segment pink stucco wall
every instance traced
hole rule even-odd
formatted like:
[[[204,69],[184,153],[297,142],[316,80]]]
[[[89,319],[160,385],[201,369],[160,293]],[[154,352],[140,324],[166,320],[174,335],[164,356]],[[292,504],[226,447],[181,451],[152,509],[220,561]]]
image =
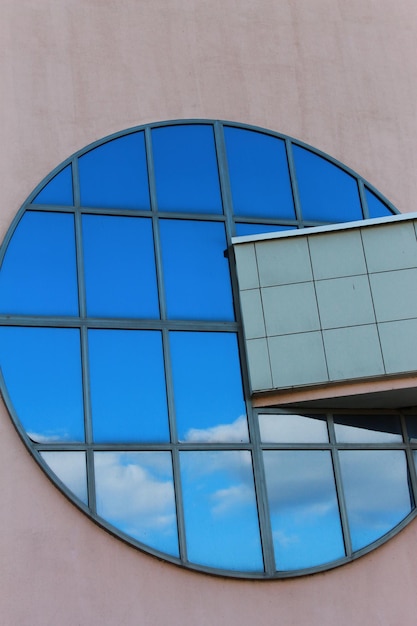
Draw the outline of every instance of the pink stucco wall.
[[[57,164],[81,147],[114,131],[150,121],[181,118],[220,118],[255,124],[290,134],[328,152],[363,175],[403,211],[415,211],[417,158],[417,3],[410,0],[174,0],[0,0],[0,86],[1,151],[0,234],[2,238],[18,208],[35,185]],[[96,527],[57,491],[25,451],[2,404],[0,408],[0,623],[6,626],[127,625],[248,625],[252,623],[321,626],[359,624],[384,626],[415,625],[417,569],[417,521],[380,549],[354,563],[326,573],[300,579],[265,583],[225,580],[182,570],[136,551]]]

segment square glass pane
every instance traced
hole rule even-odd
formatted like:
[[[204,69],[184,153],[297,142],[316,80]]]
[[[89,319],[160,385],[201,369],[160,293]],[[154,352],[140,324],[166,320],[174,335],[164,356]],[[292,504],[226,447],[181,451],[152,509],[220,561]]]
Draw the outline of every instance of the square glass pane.
[[[160,220],[160,227],[164,278],[168,316],[172,319],[233,320],[234,315],[228,260],[223,256],[227,246],[224,227],[222,223],[181,220]]]
[[[59,479],[76,497],[86,504],[88,504],[86,467],[86,459],[85,452],[81,451],[45,451],[40,453],[44,460]]]
[[[222,213],[222,206],[215,149],[213,129],[208,125],[177,125],[161,128],[157,128],[152,131],[152,140],[158,208],[159,211],[168,211],[202,213]]]
[[[245,236],[263,234],[269,233],[296,229],[296,227],[288,226],[272,225],[260,224],[240,223],[236,223],[235,227],[236,229],[236,236]]]
[[[205,332],[170,332],[170,339],[174,397],[179,441],[194,442],[208,442],[235,443],[248,441],[248,432],[236,335],[229,333]]]
[[[0,313],[5,314],[48,315],[78,315],[78,299],[74,227],[74,216],[69,214],[26,211],[20,221],[9,243],[3,262],[0,274]]]
[[[265,451],[263,455],[274,546],[274,550],[277,570],[288,571],[318,566],[345,556],[344,546],[330,451],[287,451]]]
[[[231,127],[225,127],[224,131],[234,211],[236,215],[295,219],[295,213],[287,159],[285,141],[281,139],[257,132]]]
[[[152,227],[151,219],[140,218],[89,215],[82,215],[84,259],[87,303],[87,311],[89,316],[159,318],[159,312]]]
[[[325,416],[309,416],[290,414],[259,414],[259,424],[261,441],[265,443],[328,443],[327,421]]]
[[[393,213],[382,200],[379,199],[375,194],[365,187],[365,192],[368,209],[370,219],[379,217],[392,216]]]
[[[402,442],[402,438],[400,421],[398,415],[334,415],[334,424],[336,441],[340,443],[393,443]]]
[[[155,549],[175,556],[179,555],[175,501],[171,456],[170,452],[94,452],[97,508],[98,515],[127,535]]]
[[[405,453],[397,450],[344,450],[339,452],[343,485],[353,549],[358,550],[375,541],[391,530],[411,512],[411,501],[408,483],[407,467]]]
[[[303,220],[341,222],[363,219],[358,188],[356,179],[336,165],[324,158],[300,146],[293,145],[293,151]]]
[[[93,433],[95,442],[169,442],[169,433],[161,333],[156,331],[112,330],[90,330],[88,334]]]
[[[263,571],[263,565],[250,451],[204,451],[202,452],[180,452],[181,475],[187,549],[188,558],[190,562],[211,567],[233,570],[248,571]]]
[[[73,205],[72,165],[68,165],[49,181],[41,191],[37,195],[33,201],[33,204],[42,204],[65,205],[63,206]]]
[[[79,158],[79,172],[81,204],[88,207],[94,207],[148,210],[150,206],[146,156],[143,132],[136,132],[113,140],[99,146]]]
[[[79,329],[11,327],[0,327],[0,365],[8,392],[15,411],[28,435],[34,441],[43,443],[66,442],[80,442],[84,440],[84,422],[81,371],[80,336]]]

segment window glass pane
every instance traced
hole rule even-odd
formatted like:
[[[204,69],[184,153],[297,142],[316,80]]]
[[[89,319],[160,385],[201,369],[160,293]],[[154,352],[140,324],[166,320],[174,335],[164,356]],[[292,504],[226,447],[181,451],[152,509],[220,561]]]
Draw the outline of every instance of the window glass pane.
[[[29,211],[24,214],[15,231],[6,252],[0,274],[0,312],[35,315],[78,315],[78,304],[74,228],[74,217],[69,214],[35,212]]]
[[[153,241],[151,220],[138,218],[89,215],[83,215],[83,236],[84,258],[87,300],[87,311],[90,316],[123,317],[145,317],[154,318],[159,317],[159,313]]]
[[[234,213],[238,215],[295,219],[295,214],[284,140],[261,133],[230,127],[224,129]]]
[[[96,486],[97,514],[124,533],[153,548],[178,557],[178,545],[176,515],[171,456],[170,452],[156,452],[94,452]]]
[[[79,441],[84,441],[84,429],[81,372],[80,345],[79,331],[75,329],[11,327],[0,327],[0,364],[11,401],[24,428],[32,440],[44,443]]]
[[[334,415],[334,423],[336,440],[341,443],[393,443],[402,441],[401,428],[398,416],[390,415],[383,415],[379,416],[371,415]]]
[[[417,416],[415,415],[411,415],[406,417],[407,430],[408,432],[409,440],[413,443],[417,443]]]
[[[345,556],[344,547],[330,452],[326,451],[265,451],[263,455],[273,535],[275,557],[277,570],[293,570],[317,566]]]
[[[212,127],[207,125],[179,125],[169,127],[157,128],[152,131],[152,140],[158,207],[159,211],[171,211],[201,213],[222,213],[222,207],[213,131]]]
[[[259,416],[259,422],[261,441],[267,443],[323,443],[328,442],[327,421],[325,416],[308,416],[289,414],[265,414]]]
[[[250,451],[206,451],[202,452],[180,452],[183,499],[188,559],[193,563],[220,568],[244,571],[262,571],[263,567]]]
[[[369,215],[370,218],[384,217],[393,215],[393,212],[372,192],[367,188],[365,188],[365,192]]]
[[[169,319],[234,320],[234,315],[228,261],[223,255],[227,246],[223,223],[202,222],[183,220],[161,220],[160,225],[164,278]]]
[[[344,490],[353,549],[358,550],[377,540],[392,529],[408,515],[411,509],[410,495],[408,485],[406,459],[403,451],[385,450],[344,450],[339,452]]]
[[[295,163],[303,220],[311,220],[335,222],[342,222],[362,219],[362,214],[357,183],[356,179],[334,164],[312,152],[297,145],[293,145],[293,152]]]
[[[88,505],[86,469],[86,463],[85,452],[79,451],[72,451],[68,452],[58,451],[45,451],[40,453],[42,457],[51,469],[67,488],[71,491],[84,503]]]
[[[236,223],[236,236],[242,236],[262,234],[296,229],[296,227],[288,226],[258,224],[240,223]]]
[[[72,165],[68,165],[55,176],[37,195],[33,201],[34,204],[51,204],[68,206],[73,204]]]
[[[190,442],[239,442],[248,441],[248,434],[236,335],[229,333],[199,332],[170,332],[170,339],[173,374],[174,396],[179,440]]]
[[[90,330],[88,334],[92,411],[94,440],[98,442],[148,442],[153,441],[158,442],[169,441],[169,434],[161,334],[155,331],[113,330]]]
[[[92,150],[79,158],[79,169],[81,204],[90,207],[98,207],[128,209],[149,209],[150,207],[146,157],[143,131],[127,135],[108,142]]]

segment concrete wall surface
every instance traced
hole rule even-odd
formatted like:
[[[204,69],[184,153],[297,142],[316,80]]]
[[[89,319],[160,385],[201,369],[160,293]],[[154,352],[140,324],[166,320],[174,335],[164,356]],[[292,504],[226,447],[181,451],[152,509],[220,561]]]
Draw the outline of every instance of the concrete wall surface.
[[[1,154],[0,240],[28,194],[59,162],[91,142],[121,129],[153,121],[183,118],[217,118],[257,125],[291,135],[329,153],[365,177],[402,211],[414,211],[417,194],[417,117],[417,3],[410,0],[228,0],[0,0],[0,84]],[[287,626],[415,625],[417,605],[416,592],[417,525],[416,521],[377,551],[336,570],[299,579],[270,582],[228,580],[182,570],[135,550],[95,526],[59,493],[26,452],[1,402],[0,409],[0,555],[0,623],[5,626],[146,625],[216,626],[283,623]]]
[[[318,234],[312,229],[253,238],[253,242],[235,243],[235,252],[252,392],[258,391],[415,372],[417,368],[417,252],[416,221],[399,216],[380,220],[369,220],[363,226],[358,223],[341,230],[339,226],[327,228]]]

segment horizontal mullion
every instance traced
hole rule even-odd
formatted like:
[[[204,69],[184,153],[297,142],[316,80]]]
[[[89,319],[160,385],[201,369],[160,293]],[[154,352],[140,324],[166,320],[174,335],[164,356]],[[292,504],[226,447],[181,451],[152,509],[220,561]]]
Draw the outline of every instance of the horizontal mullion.
[[[49,443],[43,442],[32,442],[33,447],[39,452],[50,451],[85,451],[90,450],[98,452],[101,451],[112,451],[116,452],[127,451],[171,451],[175,449],[179,451],[217,451],[252,450],[253,446],[251,443],[180,443],[176,444],[170,443],[130,443],[126,442],[116,443],[95,443],[89,444],[85,443],[69,442],[65,443],[53,442]]]
[[[43,327],[65,327],[74,328],[81,327],[111,329],[133,329],[144,330],[151,329],[160,330],[164,329],[173,330],[194,330],[218,332],[236,332],[240,328],[236,322],[217,322],[201,320],[182,320],[138,319],[133,318],[129,319],[121,318],[93,318],[42,316],[25,316],[3,315],[0,318],[0,326],[20,326]]]
[[[336,443],[334,444],[328,443],[319,444],[315,443],[313,444],[303,443],[285,444],[271,443],[261,443],[260,446],[262,450],[329,450],[333,449],[340,450],[405,450],[409,447],[407,443],[374,443],[376,444],[368,443]]]

